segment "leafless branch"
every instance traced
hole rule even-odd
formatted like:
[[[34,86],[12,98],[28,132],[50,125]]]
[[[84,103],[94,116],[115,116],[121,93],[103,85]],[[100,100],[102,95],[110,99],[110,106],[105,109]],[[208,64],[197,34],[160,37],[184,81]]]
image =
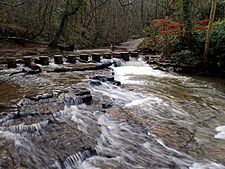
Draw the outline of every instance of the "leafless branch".
[[[16,7],[21,6],[29,2],[28,0],[26,1],[24,1],[20,3],[16,4],[11,4],[1,1],[0,0],[0,4],[5,6]]]

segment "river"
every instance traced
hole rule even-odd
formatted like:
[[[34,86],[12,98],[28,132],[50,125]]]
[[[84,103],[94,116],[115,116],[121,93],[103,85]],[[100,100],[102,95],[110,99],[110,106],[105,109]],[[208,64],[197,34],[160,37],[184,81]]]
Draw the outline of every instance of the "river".
[[[80,72],[52,73],[44,72],[39,75],[29,75],[25,76],[17,75],[11,77],[7,75],[14,70],[1,70],[0,75],[1,80],[0,87],[0,110],[1,114],[0,139],[0,168],[12,168],[23,169],[27,168],[84,169],[210,169],[225,169],[225,81],[221,79],[190,77],[153,69],[140,58],[125,63],[118,67],[111,66],[111,70],[104,70]],[[90,91],[93,100],[88,104],[66,100],[77,88]],[[120,87],[108,81],[97,81],[89,78],[98,75],[111,76],[112,71],[116,80],[121,82]],[[35,101],[29,101],[27,96],[31,97],[50,92],[58,99],[51,98]],[[49,67],[56,67],[52,63]],[[65,89],[69,91],[62,94]],[[22,107],[18,111],[18,106]]]

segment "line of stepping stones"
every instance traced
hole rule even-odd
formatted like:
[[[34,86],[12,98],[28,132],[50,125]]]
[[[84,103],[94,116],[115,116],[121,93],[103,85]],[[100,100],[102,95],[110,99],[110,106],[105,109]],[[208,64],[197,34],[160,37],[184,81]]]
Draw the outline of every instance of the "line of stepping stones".
[[[104,54],[97,53],[93,53],[91,56],[92,61],[96,62],[100,62],[101,60],[101,58],[106,59],[110,59],[115,58],[122,59],[125,61],[129,61],[130,59],[130,57],[136,58],[140,55],[139,54],[138,52],[114,52],[112,53],[102,53]],[[74,54],[69,54],[71,55],[66,56],[67,60],[67,62],[74,64],[76,63],[77,58],[81,59],[80,60],[88,62],[89,60],[89,55],[87,54],[82,54],[78,55]],[[17,63],[15,58],[8,58],[7,60],[7,64],[8,68],[15,68],[17,67],[16,63]],[[49,65],[50,61],[48,60],[50,60],[48,56],[39,56],[39,61],[41,65]],[[54,60],[54,63],[57,64],[63,64],[63,55],[55,55],[53,56]],[[24,66],[29,66],[32,62],[32,56],[24,56],[23,59],[23,63],[26,65]]]

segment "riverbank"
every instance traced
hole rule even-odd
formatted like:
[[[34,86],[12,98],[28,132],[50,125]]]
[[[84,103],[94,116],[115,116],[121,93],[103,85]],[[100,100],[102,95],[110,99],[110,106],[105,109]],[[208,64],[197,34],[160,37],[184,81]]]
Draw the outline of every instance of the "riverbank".
[[[225,72],[221,70],[215,69],[213,69],[211,65],[203,62],[195,65],[185,64],[178,63],[173,59],[166,58],[159,55],[145,54],[144,57],[146,62],[154,68],[152,69],[156,69],[168,72],[174,72],[179,73],[185,75],[196,76],[211,77],[220,78],[224,78],[225,76]]]

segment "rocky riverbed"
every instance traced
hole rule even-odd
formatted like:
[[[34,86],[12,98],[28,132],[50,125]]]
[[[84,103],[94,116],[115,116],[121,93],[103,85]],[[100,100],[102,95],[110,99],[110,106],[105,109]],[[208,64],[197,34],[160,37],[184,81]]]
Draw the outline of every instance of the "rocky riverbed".
[[[223,80],[205,79],[182,76],[153,69],[144,62],[144,55],[128,62],[120,61],[119,67],[107,66],[101,69],[80,71],[75,70],[58,72],[52,71],[56,69],[92,67],[96,65],[92,63],[59,66],[52,63],[48,66],[41,66],[42,72],[37,74],[29,74],[23,73],[11,74],[21,69],[20,65],[15,69],[1,69],[0,74],[0,149],[0,168],[8,169],[15,168],[19,169],[32,168],[56,168],[60,169],[81,168],[86,169],[90,168],[141,169],[175,168],[194,169],[224,169],[225,145],[224,147],[223,127],[225,123],[225,101],[225,88]],[[99,64],[105,64],[112,61],[108,60]]]

